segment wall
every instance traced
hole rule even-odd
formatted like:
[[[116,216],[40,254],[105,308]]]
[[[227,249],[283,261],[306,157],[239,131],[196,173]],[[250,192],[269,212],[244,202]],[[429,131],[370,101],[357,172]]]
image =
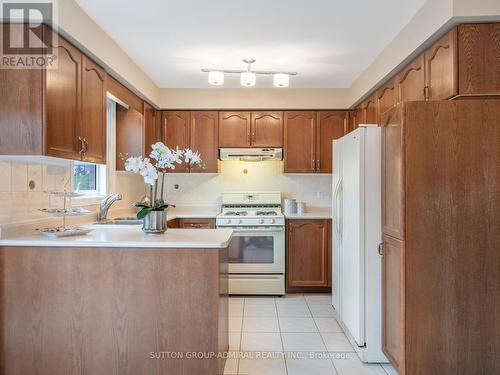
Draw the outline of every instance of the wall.
[[[208,89],[161,89],[159,99],[160,107],[166,109],[343,109],[348,107],[351,103],[348,89],[269,89],[243,88],[235,89],[212,88]]]
[[[275,161],[253,162],[225,161],[220,163],[220,174],[169,174],[166,179],[166,190],[165,197],[168,202],[179,206],[194,205],[219,205],[222,192],[230,191],[281,191],[284,198],[295,198],[306,203],[311,206],[327,206],[331,205],[332,185],[332,175],[294,174],[283,174],[283,162]],[[242,173],[244,169],[248,170],[247,174]],[[178,189],[174,188],[175,183],[179,185]]]
[[[69,36],[71,41],[80,47],[83,47],[95,57],[107,66],[115,73],[129,83],[127,86],[142,97],[146,99],[154,104],[158,104],[159,98],[159,89],[155,84],[135,63],[120,47],[117,43],[102,30],[80,7],[74,0],[58,0],[58,23],[63,36]]]

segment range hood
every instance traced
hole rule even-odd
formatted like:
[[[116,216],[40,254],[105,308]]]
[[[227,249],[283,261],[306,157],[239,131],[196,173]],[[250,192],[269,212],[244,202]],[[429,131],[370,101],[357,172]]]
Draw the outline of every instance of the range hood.
[[[228,160],[254,161],[277,160],[283,160],[283,152],[282,148],[219,148],[219,156],[221,161]]]

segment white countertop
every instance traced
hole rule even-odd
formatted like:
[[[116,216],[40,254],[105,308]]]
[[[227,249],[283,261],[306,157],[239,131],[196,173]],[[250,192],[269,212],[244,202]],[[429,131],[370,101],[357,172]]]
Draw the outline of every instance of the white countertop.
[[[132,225],[93,225],[94,230],[87,235],[61,238],[51,238],[43,236],[33,231],[25,234],[0,239],[0,246],[20,246],[43,247],[80,247],[139,248],[194,248],[217,249],[227,247],[232,236],[232,230],[228,229],[168,229],[166,233],[162,234],[145,234],[142,230],[142,226]]]
[[[332,219],[332,211],[330,207],[322,207],[306,206],[306,212],[300,215],[298,214],[285,214],[286,219]]]

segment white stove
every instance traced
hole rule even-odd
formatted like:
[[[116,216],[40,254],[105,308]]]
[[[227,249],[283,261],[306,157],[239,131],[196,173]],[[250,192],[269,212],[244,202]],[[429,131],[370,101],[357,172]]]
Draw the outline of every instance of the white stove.
[[[229,263],[228,267],[229,279],[229,294],[283,295],[285,291],[285,219],[281,209],[281,192],[232,192],[222,194],[222,211],[216,218],[216,228],[232,228],[234,232],[229,248]]]

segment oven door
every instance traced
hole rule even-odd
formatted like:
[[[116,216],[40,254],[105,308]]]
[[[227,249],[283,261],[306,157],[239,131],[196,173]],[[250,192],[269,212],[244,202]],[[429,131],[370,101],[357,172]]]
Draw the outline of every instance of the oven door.
[[[285,271],[285,227],[243,228],[233,227],[233,236],[230,242],[228,268],[229,273],[249,274],[272,273],[283,274]]]

